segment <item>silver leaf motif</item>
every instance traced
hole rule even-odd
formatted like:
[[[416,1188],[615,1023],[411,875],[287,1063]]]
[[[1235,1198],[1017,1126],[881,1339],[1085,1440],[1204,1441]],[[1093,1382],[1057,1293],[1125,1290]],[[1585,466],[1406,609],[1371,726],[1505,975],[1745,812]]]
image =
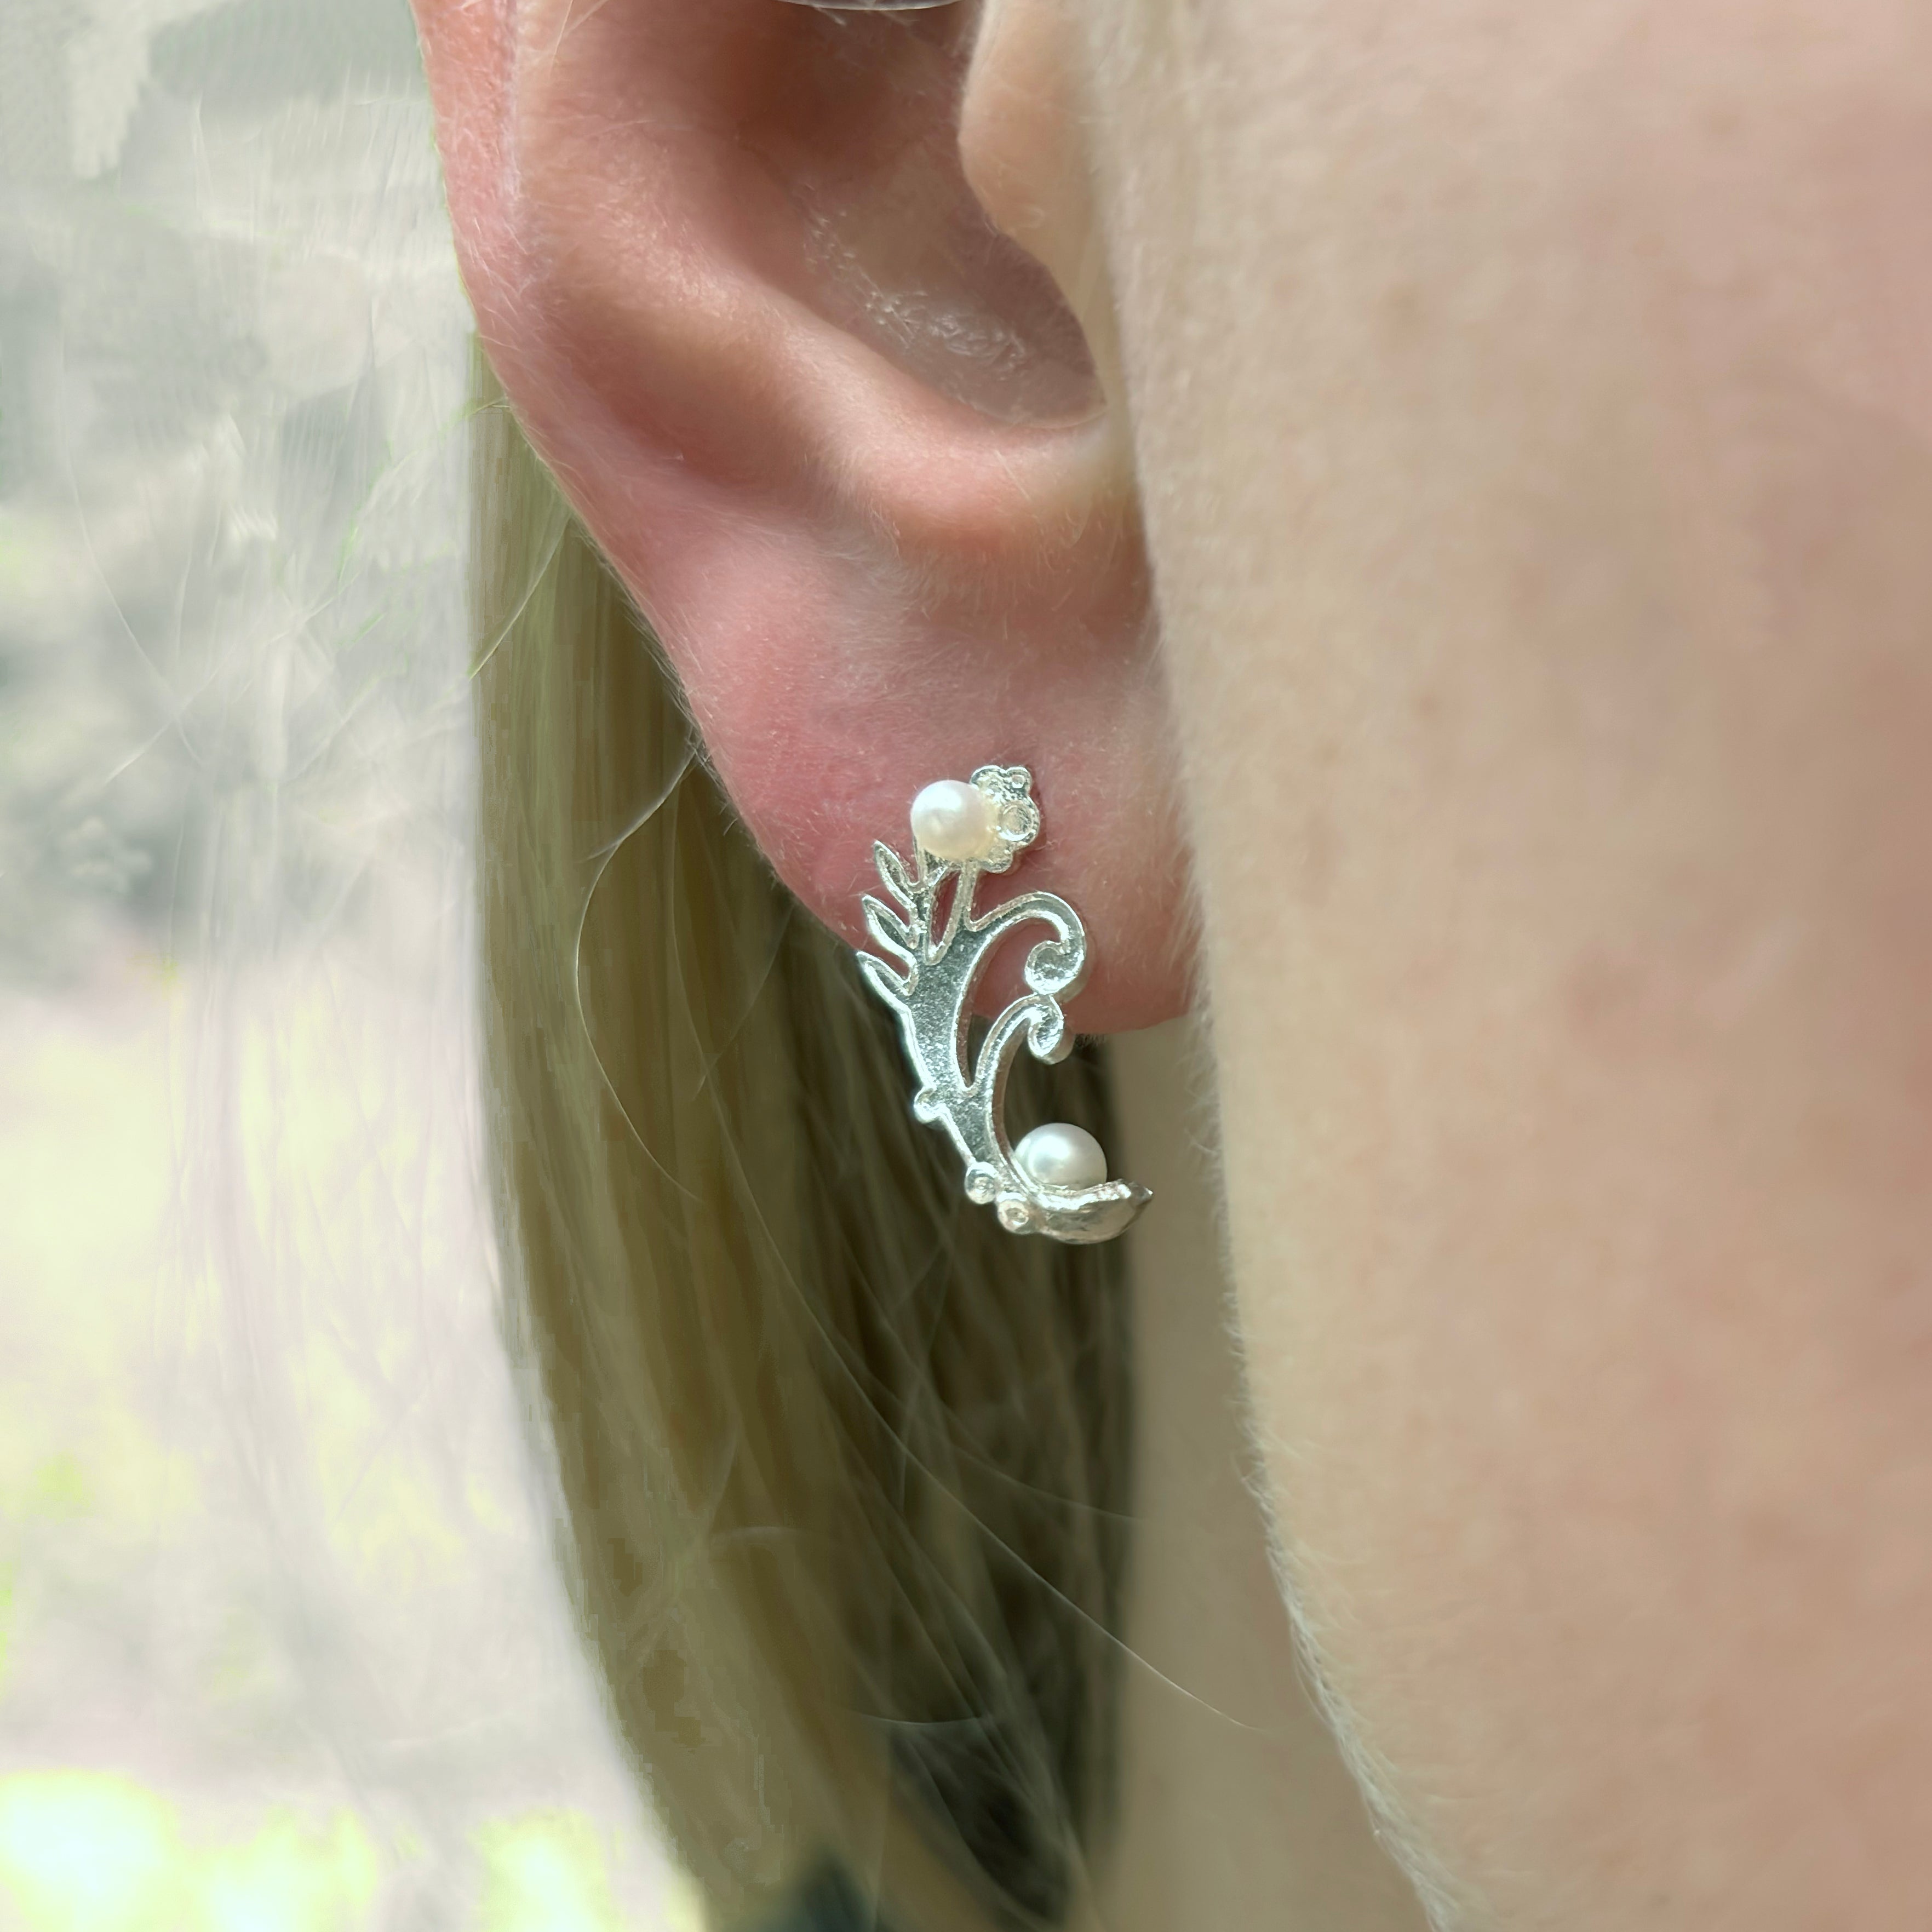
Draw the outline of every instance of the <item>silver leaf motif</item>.
[[[1088,970],[1087,934],[1077,914],[1062,898],[1043,890],[1022,893],[980,914],[973,904],[981,874],[1004,872],[1037,835],[1041,821],[1026,767],[986,766],[970,779],[988,802],[996,850],[978,860],[940,861],[916,843],[910,868],[889,845],[874,844],[875,866],[896,908],[869,895],[862,900],[868,932],[885,957],[861,950],[857,962],[871,988],[895,1012],[917,1085],[911,1105],[918,1120],[944,1128],[965,1162],[965,1192],[973,1202],[994,1206],[1004,1228],[1073,1243],[1102,1242],[1122,1232],[1151,1197],[1148,1190],[1114,1179],[1080,1189],[1042,1184],[1016,1162],[1003,1120],[1010,1068],[1022,1044],[1049,1064],[1064,1058],[1073,1044],[1060,1002],[1077,993]],[[993,952],[1018,928],[1034,922],[1052,930],[1028,950],[1022,971],[1027,991],[994,1019],[970,1068],[966,1061],[974,990]]]

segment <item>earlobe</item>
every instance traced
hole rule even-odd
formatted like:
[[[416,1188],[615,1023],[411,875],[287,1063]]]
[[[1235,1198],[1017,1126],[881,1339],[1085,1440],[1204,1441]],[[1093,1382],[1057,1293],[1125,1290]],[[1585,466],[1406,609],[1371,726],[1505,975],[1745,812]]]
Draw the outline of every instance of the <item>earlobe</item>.
[[[1029,765],[1050,803],[1054,835],[1030,861],[1030,884],[1066,892],[1088,912],[1096,967],[1072,1017],[1090,1031],[1150,1023],[1184,1005],[1189,943],[1181,846],[1171,809],[1167,728],[1131,474],[1078,326],[1037,261],[990,223],[961,168],[959,113],[973,25],[965,10],[838,16],[768,0],[628,0],[622,6],[536,0],[501,14],[420,0],[458,233],[484,338],[520,416],[659,633],[733,800],[787,882],[826,921],[856,940],[873,839],[896,836],[921,786],[993,763]],[[1022,194],[1023,124],[1007,90],[1006,191]]]

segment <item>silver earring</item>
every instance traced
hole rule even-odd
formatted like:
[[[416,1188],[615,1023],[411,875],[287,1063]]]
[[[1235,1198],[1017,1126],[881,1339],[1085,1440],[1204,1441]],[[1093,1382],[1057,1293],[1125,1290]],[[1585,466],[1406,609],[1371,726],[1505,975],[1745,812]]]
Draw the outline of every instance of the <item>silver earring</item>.
[[[888,959],[861,950],[857,962],[872,990],[896,1013],[917,1087],[911,1103],[916,1118],[945,1130],[964,1158],[968,1198],[994,1207],[1005,1228],[1080,1244],[1108,1240],[1124,1231],[1151,1197],[1149,1190],[1107,1178],[1105,1156],[1090,1134],[1064,1123],[1037,1128],[1012,1148],[1003,1120],[1008,1072],[1023,1042],[1042,1061],[1063,1060],[1073,1044],[1060,1001],[1077,992],[1087,970],[1087,935],[1079,917],[1064,899],[1043,890],[1022,893],[977,915],[972,903],[982,874],[1005,872],[1037,836],[1041,820],[1026,767],[986,766],[968,782],[945,780],[925,787],[910,808],[914,858],[910,868],[890,846],[874,844],[879,877],[899,909],[868,895],[862,899],[868,932]],[[974,988],[993,950],[1016,928],[1037,921],[1055,935],[1033,945],[1022,968],[1027,992],[992,1021],[970,1072],[965,1064]],[[939,902],[947,880],[957,880],[942,916]]]

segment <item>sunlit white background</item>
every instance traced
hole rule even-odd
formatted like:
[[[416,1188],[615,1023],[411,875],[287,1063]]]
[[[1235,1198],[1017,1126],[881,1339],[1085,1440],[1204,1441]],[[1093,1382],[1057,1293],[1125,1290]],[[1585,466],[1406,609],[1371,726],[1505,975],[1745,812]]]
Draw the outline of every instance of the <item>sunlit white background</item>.
[[[472,1085],[464,424],[468,338],[405,0],[0,0],[0,1928],[87,1932],[352,1932],[387,1928],[584,1932],[694,1924],[689,1898],[658,1857],[591,1689],[549,1557],[544,1480],[499,1342]]]

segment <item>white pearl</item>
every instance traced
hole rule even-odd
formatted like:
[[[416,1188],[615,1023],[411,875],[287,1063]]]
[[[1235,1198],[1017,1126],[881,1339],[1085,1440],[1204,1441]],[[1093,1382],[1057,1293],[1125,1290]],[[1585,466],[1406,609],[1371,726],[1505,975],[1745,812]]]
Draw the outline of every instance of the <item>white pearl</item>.
[[[1069,1189],[1082,1189],[1097,1186],[1108,1179],[1105,1154],[1097,1140],[1079,1126],[1057,1122],[1038,1126],[1026,1135],[1015,1150],[1016,1161],[1041,1186]]]
[[[962,862],[986,856],[994,828],[992,804],[976,786],[964,782],[946,779],[928,784],[919,793],[912,804],[910,817],[913,834],[920,848],[942,861]]]

